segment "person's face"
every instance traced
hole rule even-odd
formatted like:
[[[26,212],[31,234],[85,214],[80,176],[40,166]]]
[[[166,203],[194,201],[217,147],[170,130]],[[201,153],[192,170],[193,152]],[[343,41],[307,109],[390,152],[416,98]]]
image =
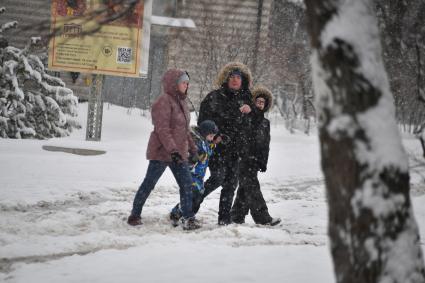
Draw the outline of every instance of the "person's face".
[[[178,84],[177,83],[177,88],[180,93],[185,94],[188,88],[189,84],[189,82],[188,81],[184,81],[182,82]]]
[[[213,140],[215,136],[215,134],[209,134],[206,136],[206,140],[210,142],[213,141]]]
[[[255,105],[258,109],[263,110],[264,110],[266,101],[264,98],[260,97],[255,100]]]
[[[233,90],[239,90],[241,88],[242,80],[241,76],[237,75],[232,75],[229,77],[228,86],[229,88]]]

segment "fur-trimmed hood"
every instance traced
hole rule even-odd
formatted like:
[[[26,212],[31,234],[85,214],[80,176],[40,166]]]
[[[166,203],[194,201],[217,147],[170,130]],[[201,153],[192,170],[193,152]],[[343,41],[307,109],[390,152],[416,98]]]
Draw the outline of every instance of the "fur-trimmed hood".
[[[270,90],[264,86],[262,85],[258,85],[254,87],[252,91],[253,102],[255,103],[255,101],[257,97],[262,96],[267,100],[267,102],[263,111],[266,112],[272,107],[273,103],[273,96]]]
[[[239,62],[231,62],[227,64],[219,71],[215,83],[218,88],[222,87],[227,81],[228,78],[230,73],[235,70],[239,70],[242,74],[242,80],[243,78],[242,87],[244,89],[248,89],[251,87],[252,81],[252,76],[251,72],[248,67],[244,64]]]

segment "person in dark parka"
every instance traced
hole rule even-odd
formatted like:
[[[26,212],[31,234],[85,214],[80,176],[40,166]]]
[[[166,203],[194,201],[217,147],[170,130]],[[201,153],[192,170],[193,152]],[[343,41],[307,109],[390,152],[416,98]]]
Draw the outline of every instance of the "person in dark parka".
[[[248,148],[248,139],[247,134],[250,127],[250,113],[253,106],[251,95],[249,88],[252,81],[252,76],[250,71],[246,65],[238,62],[233,62],[224,66],[220,71],[217,77],[216,84],[218,88],[207,95],[201,103],[198,121],[198,125],[205,120],[213,120],[220,130],[220,134],[230,137],[229,143],[218,143],[209,163],[210,177],[204,184],[205,192],[204,190],[203,199],[209,194],[220,186],[222,186],[220,197],[218,221],[218,225],[227,225],[231,223],[231,217],[230,212],[235,191],[238,184],[237,170],[240,156],[247,152]]]
[[[236,198],[231,211],[232,217],[232,222],[237,223],[244,223],[246,215],[250,211],[254,221],[257,224],[270,225],[275,226],[282,221],[278,218],[272,218],[269,213],[266,203],[263,197],[258,179],[258,171],[263,172],[267,171],[267,166],[269,153],[270,135],[270,121],[263,116],[271,107],[273,101],[271,92],[266,88],[261,85],[253,89],[252,94],[255,107],[251,114],[251,129],[249,137],[249,153],[241,157],[239,169],[239,186]]]

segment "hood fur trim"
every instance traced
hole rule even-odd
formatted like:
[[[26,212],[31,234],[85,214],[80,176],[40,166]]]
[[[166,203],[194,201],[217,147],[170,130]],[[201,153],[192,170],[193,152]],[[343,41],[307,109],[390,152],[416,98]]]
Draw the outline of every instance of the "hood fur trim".
[[[216,87],[220,88],[227,80],[229,75],[232,71],[237,69],[238,70],[242,73],[243,79],[247,80],[247,82],[243,82],[243,86],[241,87],[244,87],[248,89],[251,87],[252,81],[252,76],[251,72],[248,67],[244,64],[239,62],[231,62],[227,64],[219,71],[215,82],[216,86]]]
[[[253,102],[254,101],[255,103],[255,100],[257,97],[262,95],[263,96],[267,99],[268,102],[265,108],[264,107],[264,112],[267,112],[272,107],[273,103],[273,96],[270,90],[264,86],[262,85],[256,85],[252,91]]]

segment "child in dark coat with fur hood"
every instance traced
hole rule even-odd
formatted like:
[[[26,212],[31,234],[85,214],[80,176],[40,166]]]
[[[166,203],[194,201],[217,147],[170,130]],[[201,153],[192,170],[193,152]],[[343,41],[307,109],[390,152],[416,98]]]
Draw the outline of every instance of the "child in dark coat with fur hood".
[[[236,197],[231,212],[232,218],[232,222],[237,223],[244,223],[246,215],[250,211],[254,221],[257,224],[269,225],[273,226],[278,224],[282,221],[278,218],[272,218],[269,213],[266,203],[263,197],[258,179],[258,171],[263,172],[267,171],[267,166],[269,153],[270,137],[270,121],[263,115],[271,108],[272,102],[272,94],[268,89],[262,86],[259,86],[253,89],[252,94],[253,100],[255,107],[252,114],[252,118],[249,145],[249,151],[247,155],[241,157],[239,169],[239,186]]]

